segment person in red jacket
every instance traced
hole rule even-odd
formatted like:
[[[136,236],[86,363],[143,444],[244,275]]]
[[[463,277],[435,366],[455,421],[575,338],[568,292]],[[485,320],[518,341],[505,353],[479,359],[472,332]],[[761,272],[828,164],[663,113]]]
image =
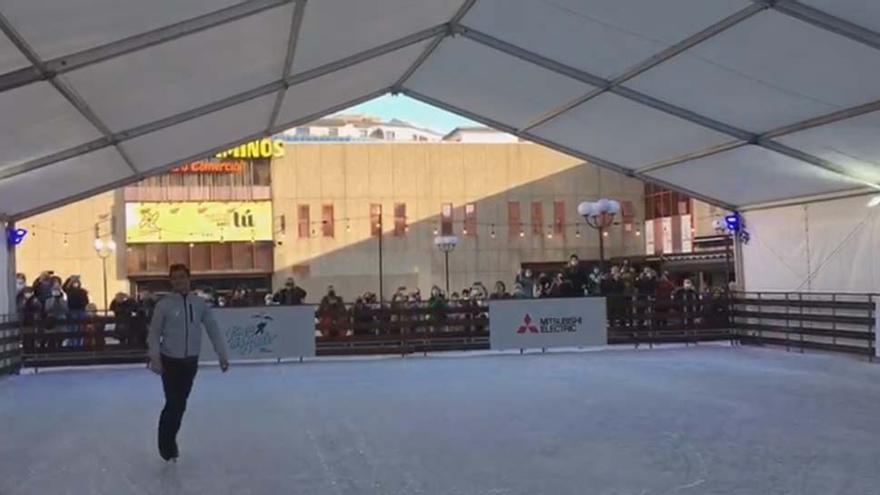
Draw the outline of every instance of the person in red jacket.
[[[654,309],[655,319],[655,326],[664,326],[668,325],[668,315],[672,305],[672,296],[675,290],[674,286],[670,280],[668,272],[664,272],[660,279],[656,284]]]

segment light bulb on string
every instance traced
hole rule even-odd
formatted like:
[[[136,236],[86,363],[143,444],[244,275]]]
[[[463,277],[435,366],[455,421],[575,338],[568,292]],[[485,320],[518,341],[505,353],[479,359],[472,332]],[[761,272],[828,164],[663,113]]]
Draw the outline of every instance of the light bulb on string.
[[[640,230],[636,230],[635,232],[635,236],[639,237],[640,235],[641,237],[641,232]]]
[[[579,229],[579,227],[576,231],[576,235],[575,233],[576,238],[580,238],[581,237],[581,233]]]
[[[490,237],[494,239],[496,237],[495,226],[493,223],[491,226]]]
[[[521,230],[519,234],[519,235],[521,238],[525,237],[525,233],[524,230]]]
[[[69,245],[68,238],[68,234],[66,233],[64,233],[63,243],[64,247],[68,247]]]
[[[609,232],[607,230],[603,231],[603,233],[604,238],[609,236]]]

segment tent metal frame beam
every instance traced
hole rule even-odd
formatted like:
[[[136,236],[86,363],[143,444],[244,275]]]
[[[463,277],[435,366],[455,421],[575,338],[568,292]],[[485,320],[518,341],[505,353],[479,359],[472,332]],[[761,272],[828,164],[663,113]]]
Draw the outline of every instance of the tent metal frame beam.
[[[352,66],[425,40],[433,39],[416,61],[390,88],[371,94],[371,98],[387,92],[401,92],[419,100],[460,114],[519,136],[627,175],[675,189],[712,204],[727,208],[733,207],[644,175],[648,172],[750,144],[756,145],[868,185],[868,191],[880,188],[876,183],[855,177],[835,163],[786,146],[773,138],[841,121],[880,110],[880,101],[834,112],[759,134],[737,128],[622,86],[627,81],[766,9],[771,9],[876,49],[880,49],[880,33],[794,0],[752,0],[753,4],[643,61],[610,81],[532,52],[462,25],[461,21],[478,0],[466,0],[449,22],[422,31],[294,75],[290,74],[298,36],[307,0],[247,0],[239,4],[103,45],[44,61],[27,44],[8,20],[0,12],[0,29],[28,59],[32,65],[0,75],[0,92],[40,81],[49,81],[104,137],[14,166],[4,168],[0,173],[0,180],[113,145],[135,174],[127,183],[145,174],[138,171],[119,143],[275,92],[278,94],[267,131],[257,137],[297,123],[275,125],[286,91],[290,87]],[[291,3],[295,5],[284,75],[279,80],[185,112],[119,132],[113,133],[81,98],[58,75],[235,21]],[[439,101],[405,88],[406,82],[430,57],[446,37],[458,34],[546,69],[593,86],[594,90],[552,110],[520,129],[515,128]],[[533,129],[579,106],[606,91],[730,136],[740,141],[725,144],[634,170],[589,155],[534,135]],[[307,116],[313,120],[327,113]],[[191,157],[176,164],[195,159]]]
[[[78,94],[63,81],[51,75],[45,64],[35,51],[0,12],[0,29],[40,73],[44,78],[49,80],[53,87],[94,127],[113,145],[131,171],[138,173],[131,159],[112,136],[111,131]]]
[[[865,196],[876,196],[878,191],[872,188],[858,188],[822,194],[802,196],[775,201],[756,203],[744,206],[740,208],[741,212],[745,213],[764,210],[818,203]]]
[[[713,37],[742,22],[756,14],[769,8],[770,6],[754,3],[713,24],[705,29],[684,39],[631,67],[618,76],[609,81],[607,85],[568,102],[546,113],[527,125],[522,129],[527,131],[539,126],[607,91],[624,83],[673,58],[695,46]]]
[[[870,113],[880,111],[880,101],[875,101],[869,103],[833,112],[769,131],[760,135],[758,138],[764,140],[771,139],[801,131],[839,122]]]
[[[295,76],[280,80],[213,102],[209,104],[129,129],[36,159],[0,170],[0,180],[40,168],[77,155],[93,151],[110,145],[124,142],[146,134],[170,127],[214,112],[276,92],[283,92],[288,88],[318,78],[425,40],[447,30],[447,24],[443,24],[361,52],[341,60],[330,63]]]
[[[761,139],[759,135],[732,126],[622,86],[611,87],[609,82],[597,76],[563,64],[467,27],[459,26],[455,30],[468,38],[502,52],[560,74],[600,88],[608,86],[609,92],[646,106],[683,119],[750,144],[754,144],[799,160],[807,164],[827,170],[849,179],[854,180],[880,188],[880,186],[850,174],[834,163],[785,146],[771,140]]]
[[[259,139],[286,129],[319,119],[321,117],[373,99],[389,92],[390,88],[384,86],[382,89],[352,100],[347,101],[336,105],[323,111],[314,113],[291,121],[278,124],[274,128],[247,136],[234,141],[191,156],[150,170],[146,172],[139,172],[129,177],[108,183],[70,197],[59,200],[22,212],[6,216],[10,221],[14,221],[30,217],[99,194],[121,187],[125,186],[152,176],[161,174],[173,168],[190,162],[212,156],[216,154],[252,140]],[[0,211],[0,218],[5,215]]]
[[[410,78],[434,52],[444,39],[453,34],[452,27],[457,25],[471,9],[475,5],[477,0],[466,0],[448,23],[446,31],[437,35],[429,46],[423,52],[419,57],[404,73],[395,83],[392,87],[392,93],[397,93]]]
[[[45,61],[45,72],[32,67],[0,75],[0,92],[37,81],[55,78],[57,75],[166,42],[244,18],[298,0],[248,0],[241,3],[167,26],[119,40],[100,46]]]
[[[641,168],[637,169],[637,173],[644,174],[674,166],[682,163],[707,157],[717,154],[733,150],[749,144],[741,141],[735,141],[711,147],[666,160],[654,163]]]
[[[292,67],[300,34],[303,19],[305,14],[306,0],[300,0],[296,3],[292,18],[287,50],[281,76],[284,81],[289,77]],[[267,130],[273,128],[276,123],[286,92],[287,85],[285,85],[284,89],[277,92],[276,102],[273,107],[267,127]]]
[[[880,49],[880,33],[814,8],[795,0],[752,0],[759,4],[765,4],[777,11],[815,26],[864,44],[875,49]]]
[[[733,211],[737,207],[714,198],[710,198],[696,192],[641,174],[636,171],[608,161],[545,139],[517,129],[511,126],[457,107],[410,89],[404,88],[401,93],[430,105],[443,109],[519,137],[525,140],[534,142],[568,155],[582,159],[589,163],[621,174],[629,177],[656,184],[662,187],[677,191],[707,203]]]

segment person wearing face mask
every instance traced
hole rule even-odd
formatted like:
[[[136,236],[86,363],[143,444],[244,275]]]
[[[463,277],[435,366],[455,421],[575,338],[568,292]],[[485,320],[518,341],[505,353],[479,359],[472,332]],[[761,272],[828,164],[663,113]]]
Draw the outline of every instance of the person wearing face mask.
[[[603,278],[599,267],[597,266],[593,268],[593,269],[588,278],[587,283],[587,291],[589,295],[594,296],[598,296],[602,294],[602,282]]]
[[[306,291],[295,284],[294,278],[288,277],[285,283],[285,287],[275,294],[274,302],[280,305],[299,305],[303,303],[307,295]]]
[[[113,313],[115,320],[115,330],[116,337],[122,345],[135,345],[136,341],[132,324],[137,312],[137,304],[125,292],[118,292],[111,303],[109,310]]]
[[[547,274],[542,272],[538,275],[535,291],[536,297],[543,298],[552,297],[553,283],[553,279]]]
[[[584,269],[581,265],[579,258],[576,254],[571,254],[568,265],[563,273],[564,277],[571,283],[572,287],[570,292],[572,296],[583,295],[586,293],[588,284],[588,277]]]
[[[80,278],[77,274],[68,278],[63,285],[62,288],[67,297],[67,301],[69,313],[69,319],[73,322],[69,327],[69,331],[74,332],[81,331],[80,324],[86,317],[86,308],[89,303],[88,291],[82,288]],[[72,339],[72,345],[76,347],[82,347],[84,342],[82,338]]]
[[[446,320],[446,315],[445,310],[447,306],[446,298],[439,286],[432,286],[430,296],[427,302],[427,307],[429,308],[430,312],[429,316],[433,324],[430,328],[434,330],[440,330],[441,326],[445,324]]]
[[[699,310],[699,295],[690,278],[685,278],[682,283],[682,287],[677,290],[674,296],[678,307],[682,315],[683,322],[688,326],[693,326],[696,320],[696,316]]]
[[[22,334],[25,353],[31,353],[35,352],[37,345],[37,339],[35,334],[37,330],[35,326],[39,320],[42,311],[42,307],[39,301],[36,297],[31,287],[25,287],[18,293],[17,300],[17,305],[18,315],[23,327]]]
[[[602,279],[601,286],[602,295],[607,298],[608,321],[612,327],[625,326],[625,317],[626,305],[624,297],[624,285],[621,279],[621,273],[618,267],[612,267],[610,276]]]
[[[342,298],[337,295],[334,286],[329,285],[326,294],[322,299],[319,305],[318,311],[321,315],[321,326],[323,335],[333,337],[337,337],[346,333],[346,327],[345,323],[346,317],[346,310]]]
[[[16,286],[15,290],[16,298],[16,309],[18,314],[22,315],[24,310],[27,299],[25,296],[25,292],[27,288],[26,278],[24,274],[18,273],[16,276]]]
[[[52,287],[49,298],[44,303],[46,318],[47,322],[46,327],[47,330],[53,330],[60,327],[63,331],[65,327],[59,325],[67,320],[68,312],[68,306],[61,288],[59,284]],[[73,346],[75,341],[68,339],[61,343],[65,347],[69,347]],[[54,339],[50,344],[51,349],[57,349],[58,344],[58,340]]]
[[[523,292],[526,298],[531,298],[535,297],[536,292],[534,275],[531,269],[524,269],[517,275],[516,282],[522,286]]]
[[[51,279],[53,272],[49,271],[43,271],[33,283],[32,285],[35,295],[42,305],[51,295],[51,291],[53,283]]]
[[[509,299],[511,296],[507,293],[506,288],[504,282],[499,280],[495,282],[494,290],[490,297],[491,300],[498,300]]]

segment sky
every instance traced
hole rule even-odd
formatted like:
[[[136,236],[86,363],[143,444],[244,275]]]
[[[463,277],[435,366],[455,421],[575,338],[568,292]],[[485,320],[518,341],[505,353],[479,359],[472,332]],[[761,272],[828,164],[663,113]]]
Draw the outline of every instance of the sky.
[[[344,110],[338,113],[362,113],[380,117],[384,120],[389,120],[395,118],[408,122],[419,127],[427,128],[439,133],[445,134],[457,127],[481,125],[472,121],[405,96],[401,95],[395,96],[389,94]]]

